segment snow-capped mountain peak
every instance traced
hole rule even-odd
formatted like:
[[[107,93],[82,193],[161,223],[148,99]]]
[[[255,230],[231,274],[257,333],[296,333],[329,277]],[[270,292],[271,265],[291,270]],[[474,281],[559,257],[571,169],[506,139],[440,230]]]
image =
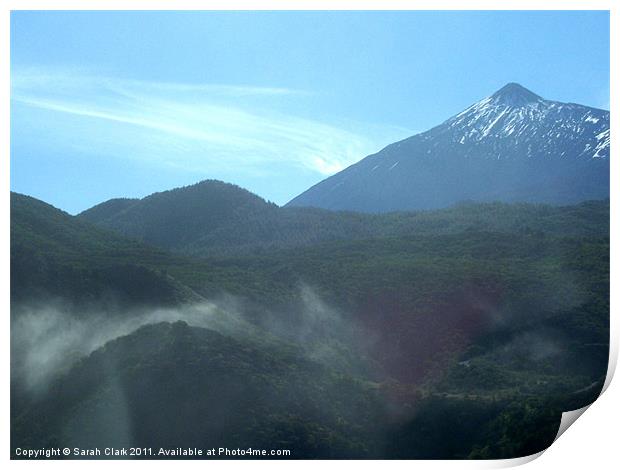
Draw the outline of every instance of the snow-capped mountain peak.
[[[489,201],[522,201],[566,204],[584,200],[609,197],[609,156],[610,150],[609,111],[576,104],[547,100],[518,84],[509,83],[496,92],[429,130],[390,145],[316,185],[293,200],[288,204],[375,212],[442,207],[464,200]]]
[[[539,96],[517,83],[509,83],[489,97],[491,102],[495,105],[502,105],[512,107],[518,107],[540,102],[544,101],[542,97]]]
[[[509,83],[492,95],[477,102],[439,126],[427,132],[435,137],[440,133],[452,135],[450,140],[461,145],[473,144],[467,151],[462,152],[464,157],[473,156],[499,158],[537,157],[542,158],[572,156],[579,158],[601,158],[609,156],[609,138],[604,138],[609,136],[609,112],[576,104],[546,100],[516,83]]]

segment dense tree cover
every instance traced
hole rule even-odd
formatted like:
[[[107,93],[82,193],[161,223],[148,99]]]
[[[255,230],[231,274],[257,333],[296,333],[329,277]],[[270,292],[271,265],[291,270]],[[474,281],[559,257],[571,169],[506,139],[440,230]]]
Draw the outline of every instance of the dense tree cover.
[[[304,457],[494,458],[519,456],[541,450],[553,440],[562,411],[585,405],[597,397],[606,373],[609,336],[609,204],[607,200],[564,207],[494,204],[465,204],[441,211],[371,215],[303,209],[280,209],[228,185],[224,190],[248,199],[237,213],[238,199],[213,219],[209,216],[222,202],[207,205],[192,240],[178,241],[178,227],[151,243],[203,255],[186,257],[122,237],[28,197],[11,194],[11,289],[14,315],[21,305],[36,298],[59,297],[75,303],[74,315],[85,314],[79,305],[112,297],[130,305],[181,305],[207,299],[220,303],[223,310],[233,309],[256,327],[252,334],[238,337],[180,325],[163,324],[116,340],[82,361],[56,382],[57,392],[34,402],[20,400],[13,412],[13,437],[38,446],[84,431],[85,440],[96,427],[111,429],[111,435],[123,437],[118,427],[122,416],[133,423],[128,437],[143,445],[148,436],[174,441],[174,432],[197,441],[218,432],[231,440],[293,447]],[[264,406],[230,418],[232,428],[218,431],[218,419],[200,424],[200,416],[211,416],[213,400],[226,410],[235,395],[221,399],[223,387],[230,384],[251,389]],[[149,234],[160,229],[154,204],[148,213],[141,205],[147,199],[122,201],[96,210],[105,219],[133,211],[148,214]],[[202,193],[220,187],[209,184],[182,193],[197,205]],[[172,214],[178,193],[174,191],[161,195]],[[95,376],[103,361],[112,365],[103,376]],[[181,406],[184,401],[200,410],[194,416]],[[150,415],[149,410],[167,408],[177,411]],[[131,403],[128,409],[117,408],[120,398]],[[186,429],[174,419],[177,415],[189,423]],[[34,423],[47,408],[42,425]],[[85,420],[85,411],[98,418]],[[272,334],[279,342],[264,341]]]
[[[371,384],[336,373],[305,358],[297,348],[281,348],[237,341],[210,330],[188,326],[185,322],[146,325],[131,334],[112,341],[80,362],[66,375],[53,384],[45,399],[15,418],[12,439],[24,445],[55,447],[151,447],[157,448],[194,447],[208,449],[215,447],[270,449],[289,449],[293,458],[368,457],[381,455],[381,449],[376,447],[381,430],[382,404]]]
[[[266,202],[257,196],[237,186],[217,181],[205,181],[194,185],[154,194],[140,200],[112,200],[94,207],[80,214],[80,218],[112,229],[120,233],[166,248],[176,248],[194,243],[206,234],[227,225],[242,225],[247,218],[256,217],[267,222],[271,214],[277,211],[277,206]]]
[[[156,266],[166,265],[172,257],[163,251],[100,229],[32,197],[11,193],[11,299],[17,302],[37,300],[41,298],[58,297],[72,301],[98,301],[107,295],[122,303],[173,304],[192,298],[192,292],[161,272]]]
[[[239,187],[213,180],[208,180],[191,186],[154,194],[140,200],[110,200],[83,212],[77,217],[101,226],[160,247],[191,255],[209,255],[227,253],[253,253],[257,250],[269,251],[275,248],[306,246],[325,241],[407,236],[411,235],[460,233],[465,230],[522,233],[539,232],[570,235],[603,235],[609,233],[609,223],[604,216],[608,211],[608,202],[587,202],[576,206],[556,207],[543,205],[490,203],[486,204],[464,203],[454,207],[436,211],[400,212],[385,214],[364,214],[352,212],[334,212],[320,209],[288,207],[280,208]]]

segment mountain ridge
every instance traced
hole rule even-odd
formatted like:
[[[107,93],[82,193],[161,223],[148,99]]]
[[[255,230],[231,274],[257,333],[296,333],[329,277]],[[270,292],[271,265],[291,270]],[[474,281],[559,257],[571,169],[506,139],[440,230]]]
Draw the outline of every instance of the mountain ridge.
[[[153,266],[173,257],[160,249],[143,244],[82,220],[33,197],[11,192],[11,300],[17,302],[36,302],[42,299],[69,298],[77,304],[86,304],[92,300],[107,297],[116,304],[129,305],[147,303],[162,305],[174,305],[199,297],[189,289]]]
[[[546,100],[517,84],[508,84],[497,92],[477,102],[433,128],[394,143],[320,182],[287,203],[286,207],[309,206],[335,210],[352,210],[364,212],[386,212],[398,210],[436,209],[466,200],[482,202],[498,201],[509,202],[537,202],[561,205],[577,203],[589,199],[605,199],[609,194],[609,112],[581,105]]]
[[[75,217],[131,238],[185,255],[199,256],[250,253],[278,248],[292,248],[349,239],[354,240],[390,236],[407,236],[413,234],[435,233],[440,226],[447,234],[467,228],[479,230],[512,231],[519,228],[506,223],[509,213],[516,219],[530,220],[536,215],[539,227],[552,227],[555,214],[579,213],[589,210],[607,210],[608,204],[600,203],[590,206],[586,202],[571,208],[554,208],[526,204],[511,206],[504,203],[463,203],[435,211],[410,211],[379,214],[345,211],[336,211],[307,207],[277,207],[238,187],[214,180],[206,180],[197,184],[155,194],[137,201],[115,199],[99,204]],[[204,197],[212,197],[225,202],[227,217],[221,217],[212,211],[212,204]],[[581,234],[597,231],[577,220],[573,228],[563,226],[562,230]],[[170,223],[165,214],[174,215],[174,223]],[[248,198],[255,203],[247,204]],[[491,217],[492,212],[500,218]],[[196,187],[205,190],[196,192]]]
[[[251,214],[259,213],[268,216],[277,206],[236,185],[216,180],[205,180],[195,184],[151,194],[141,199],[113,199],[97,205],[78,214],[78,218],[103,226],[124,235],[139,239],[145,242],[168,249],[172,248],[178,243],[191,244],[197,241],[207,232],[232,223],[240,223]]]

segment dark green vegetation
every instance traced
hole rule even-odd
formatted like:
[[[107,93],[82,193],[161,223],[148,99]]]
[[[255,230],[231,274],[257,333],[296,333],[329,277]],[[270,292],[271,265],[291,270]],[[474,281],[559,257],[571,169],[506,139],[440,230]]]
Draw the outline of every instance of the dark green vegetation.
[[[99,301],[110,294],[120,303],[174,304],[191,297],[190,293],[182,286],[152,267],[166,265],[171,257],[164,252],[100,229],[73,217],[41,201],[11,192],[11,296],[13,303],[58,297],[74,302]]]
[[[608,233],[608,223],[600,224],[608,212],[608,204],[588,203],[566,207],[555,207],[542,205],[493,203],[487,204],[462,204],[446,209],[429,212],[401,212],[378,215],[349,212],[334,212],[315,208],[278,207],[239,187],[213,180],[208,180],[194,185],[154,194],[139,200],[119,199],[107,201],[79,214],[78,218],[138,240],[176,252],[193,255],[205,255],[264,252],[289,247],[307,246],[328,241],[424,235],[459,233],[467,230],[509,233],[526,233],[536,231],[559,235],[604,235]]]
[[[542,450],[554,439],[562,411],[581,407],[597,398],[606,375],[609,334],[609,202],[599,201],[564,207],[518,204],[464,204],[440,211],[365,215],[298,208],[279,208],[233,186],[211,181],[141,199],[109,201],[74,218],[37,200],[12,193],[11,253],[13,317],[24,314],[24,307],[51,298],[62,299],[70,316],[84,319],[96,309],[129,317],[136,311],[163,306],[179,310],[208,299],[233,318],[254,326],[241,334],[233,328],[203,329],[181,323],[162,323],[127,332],[58,374],[44,392],[32,396],[13,383],[12,446],[84,445],[102,440],[98,445],[255,447],[291,449],[292,457],[471,458],[517,457]],[[124,238],[111,229],[139,240]]]
[[[51,385],[47,398],[19,417],[16,426],[30,430],[21,445],[56,447],[120,447],[128,445],[159,448],[194,447],[205,449],[215,447],[271,449],[277,448],[294,450],[293,456],[352,457],[380,456],[382,451],[374,446],[382,430],[376,427],[381,418],[379,397],[368,384],[333,372],[308,359],[295,347],[260,347],[246,342],[242,343],[213,331],[189,326],[183,322],[145,325],[130,335],[113,340],[80,362],[66,375]]]

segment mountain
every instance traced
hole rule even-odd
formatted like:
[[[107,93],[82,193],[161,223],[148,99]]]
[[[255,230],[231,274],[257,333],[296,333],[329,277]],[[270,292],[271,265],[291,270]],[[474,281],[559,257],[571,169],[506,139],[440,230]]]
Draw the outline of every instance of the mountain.
[[[11,192],[10,206],[11,210],[11,301],[16,302],[25,302],[58,298],[81,303],[108,297],[121,304],[143,304],[170,305],[195,299],[197,295],[156,267],[171,263],[172,257],[163,251],[123,237],[76,218],[44,202],[31,197]]]
[[[556,234],[579,235],[602,235],[608,232],[608,224],[592,224],[591,219],[606,220],[609,209],[609,202],[585,203],[576,206],[558,207],[522,204],[518,205],[498,204],[463,204],[433,212],[406,212],[383,214],[372,214],[329,210],[306,207],[278,207],[239,187],[216,180],[206,180],[194,185],[153,194],[142,199],[114,199],[97,205],[79,214],[76,218],[134,239],[185,255],[202,256],[257,253],[277,249],[301,247],[340,240],[354,240],[384,237],[448,233],[457,233],[467,229],[513,232],[527,228]]]
[[[376,212],[441,208],[463,201],[540,202],[554,204],[570,204],[591,199],[609,198],[609,151],[610,145],[609,112],[581,105],[546,100],[517,84],[510,83],[492,95],[476,103],[436,127],[393,144],[317,184],[289,202],[287,206],[309,206],[337,210]]]
[[[101,301],[104,297],[119,302],[159,305],[170,305],[230,294],[249,300],[251,305],[276,306],[286,312],[299,303],[299,286],[307,282],[322,285],[326,277],[322,272],[344,272],[325,286],[334,302],[347,301],[346,309],[367,304],[365,287],[360,287],[361,300],[354,296],[340,297],[341,289],[356,293],[365,276],[350,277],[351,264],[357,259],[377,262],[377,278],[370,283],[384,282],[380,269],[396,273],[389,263],[399,250],[430,250],[425,239],[447,240],[458,245],[473,234],[480,243],[490,243],[489,233],[506,236],[522,245],[532,237],[584,237],[590,240],[606,238],[609,232],[609,201],[599,201],[564,207],[496,204],[466,204],[438,211],[382,214],[365,214],[304,208],[268,208],[270,220],[261,219],[266,211],[259,211],[243,220],[234,220],[215,231],[202,235],[194,245],[179,245],[174,254],[112,232],[103,223],[98,227],[79,216],[72,216],[43,202],[27,196],[11,193],[11,298],[18,303],[40,299],[61,298],[73,302]],[[422,240],[420,246],[401,243],[398,239],[414,238]],[[356,268],[366,272],[369,267],[362,264]],[[181,189],[170,193],[184,197]],[[448,291],[445,284],[438,292]],[[437,254],[440,259],[446,259],[447,255]],[[402,279],[392,280],[400,286]]]
[[[360,380],[334,372],[306,358],[300,349],[290,346],[267,346],[246,342],[203,328],[193,327],[182,321],[152,324],[111,341],[82,360],[50,386],[50,391],[44,399],[31,403],[15,420],[12,430],[12,440],[15,446],[76,447],[87,449],[110,447],[150,447],[157,453],[159,449],[192,448],[206,449],[225,447],[232,449],[285,449],[291,452],[288,458],[357,458],[378,456],[382,450],[380,419],[383,412],[376,388]]]
[[[264,219],[277,209],[277,205],[268,203],[261,198],[237,186],[213,180],[207,180],[194,185],[153,194],[142,199],[114,199],[98,205],[81,213],[80,218],[106,227],[128,236],[165,248],[174,248],[194,243],[206,234],[226,225],[233,224],[242,225],[247,218],[260,214]]]

